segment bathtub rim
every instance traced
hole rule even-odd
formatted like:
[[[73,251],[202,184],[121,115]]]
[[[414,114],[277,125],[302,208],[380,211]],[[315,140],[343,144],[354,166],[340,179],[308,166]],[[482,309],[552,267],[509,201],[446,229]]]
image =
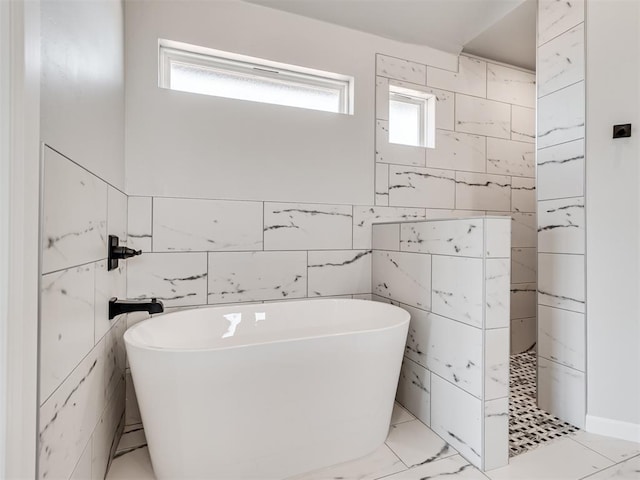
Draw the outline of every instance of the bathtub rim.
[[[304,335],[288,338],[273,340],[258,341],[237,345],[222,346],[199,348],[169,347],[161,347],[138,341],[133,337],[135,328],[150,324],[155,320],[188,311],[228,308],[233,305],[220,304],[201,307],[187,308],[176,311],[162,313],[136,323],[127,329],[123,336],[126,347],[155,352],[189,354],[223,351],[234,349],[247,348],[269,345],[273,345],[317,339],[333,338],[342,336],[384,332],[410,324],[411,315],[406,309],[390,303],[359,299],[307,299],[303,298],[295,301],[268,302],[272,304],[285,304],[318,302],[343,303],[374,303],[385,308],[392,307],[392,310],[399,310],[404,313],[396,312],[404,317],[404,319],[383,327],[331,333],[319,335]],[[251,305],[234,304],[233,306],[250,307]],[[265,304],[252,304],[256,306]]]

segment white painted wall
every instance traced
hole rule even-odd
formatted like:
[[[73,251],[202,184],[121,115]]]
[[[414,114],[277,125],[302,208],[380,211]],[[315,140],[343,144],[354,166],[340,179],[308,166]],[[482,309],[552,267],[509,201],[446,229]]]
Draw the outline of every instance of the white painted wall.
[[[586,33],[587,37],[587,135],[586,147],[587,197],[587,350],[588,354],[587,377],[588,392],[587,405],[587,430],[640,441],[640,191],[640,92],[640,2],[612,0],[606,2],[588,0],[587,5]],[[633,137],[626,139],[612,139],[612,124],[633,123]]]
[[[374,158],[374,137],[375,53],[380,52],[451,70],[457,70],[457,57],[429,48],[403,44],[322,22],[235,0],[220,0],[207,2],[147,1],[127,2],[125,11],[127,55],[126,124],[127,194],[137,195],[354,204],[373,204]],[[355,115],[349,116],[176,92],[158,88],[158,38],[169,39],[237,53],[354,76],[356,89]]]
[[[48,0],[43,3],[42,14],[42,37],[48,41],[42,43],[42,141],[59,152],[63,153],[89,170],[120,189],[124,189],[124,130],[123,126],[124,110],[124,45],[122,3],[118,0],[105,0],[85,2],[57,0]]]

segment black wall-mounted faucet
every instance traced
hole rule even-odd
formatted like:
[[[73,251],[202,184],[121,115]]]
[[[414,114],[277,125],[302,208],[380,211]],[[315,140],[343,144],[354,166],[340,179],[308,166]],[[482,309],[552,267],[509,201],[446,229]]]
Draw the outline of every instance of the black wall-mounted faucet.
[[[145,311],[151,314],[162,313],[164,309],[163,303],[155,298],[148,300],[120,300],[113,296],[109,301],[109,320],[113,319],[116,316],[124,313],[128,313],[138,311]]]
[[[121,259],[125,259],[142,254],[142,250],[136,250],[123,246],[119,246],[119,238],[114,235],[109,235],[108,248],[108,271],[115,270],[118,266],[118,261]]]

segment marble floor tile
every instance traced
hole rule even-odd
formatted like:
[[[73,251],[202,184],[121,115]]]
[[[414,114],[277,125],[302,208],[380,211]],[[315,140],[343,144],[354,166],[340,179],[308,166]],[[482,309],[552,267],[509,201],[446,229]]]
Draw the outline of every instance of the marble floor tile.
[[[614,464],[610,460],[588,448],[568,438],[563,438],[515,457],[511,458],[508,466],[493,470],[485,473],[491,480],[516,479],[530,480],[545,479],[560,479],[565,480],[580,479]]]
[[[580,430],[571,435],[572,439],[593,450],[615,462],[623,461],[640,455],[640,443],[633,442],[615,438],[603,436]],[[640,471],[637,476],[640,478]]]
[[[415,421],[407,422],[392,426],[386,441],[387,445],[409,468],[433,462],[438,459],[443,458],[459,453],[420,421]]]
[[[583,479],[586,480],[637,480],[640,476],[640,455],[633,458],[615,465]]]
[[[391,420],[391,425],[395,425],[406,422],[416,420],[416,417],[414,416],[399,404],[395,402],[393,409]]]
[[[416,467],[385,478],[385,480],[419,480],[436,479],[440,478],[450,480],[459,480],[463,479],[470,480],[487,480],[486,476],[459,455],[456,455]]]
[[[325,480],[330,479],[353,480],[373,480],[402,471],[407,469],[404,463],[392,452],[390,448],[383,444],[374,452],[362,458],[297,476],[291,477],[287,480]]]
[[[146,446],[115,458],[112,462],[106,478],[108,480],[156,480],[151,463],[148,449]]]

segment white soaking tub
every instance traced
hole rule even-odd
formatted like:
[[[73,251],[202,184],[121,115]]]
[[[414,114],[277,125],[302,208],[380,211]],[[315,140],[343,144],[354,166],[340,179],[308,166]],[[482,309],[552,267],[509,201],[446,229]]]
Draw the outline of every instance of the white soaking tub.
[[[159,479],[280,479],[363,456],[373,451],[383,443],[387,435],[409,322],[409,313],[391,305],[369,301],[326,299],[187,310],[161,315],[139,323],[127,330],[124,337],[154,471]]]

